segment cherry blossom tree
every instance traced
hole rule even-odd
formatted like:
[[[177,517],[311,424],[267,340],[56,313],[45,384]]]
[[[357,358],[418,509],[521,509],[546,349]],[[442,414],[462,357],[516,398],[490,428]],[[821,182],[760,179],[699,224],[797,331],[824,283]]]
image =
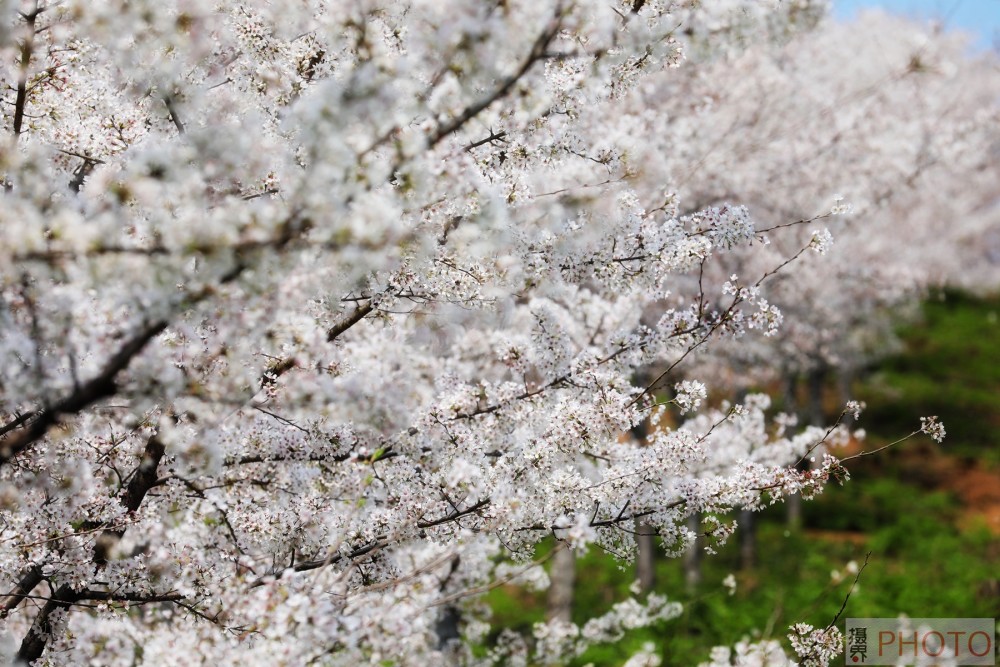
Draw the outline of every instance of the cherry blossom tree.
[[[557,549],[601,548],[629,559],[638,518],[676,555],[694,540],[687,519],[696,512],[713,543],[733,532],[724,515],[733,508],[757,508],[846,477],[842,463],[819,452],[844,429],[768,427],[765,396],[701,413],[679,429],[661,431],[644,447],[619,436],[661,410],[664,391],[685,411],[705,400],[703,384],[632,383],[637,368],[671,368],[722,339],[776,330],[781,315],[759,292],[803,256],[797,250],[712,291],[697,278],[708,259],[764,246],[749,211],[736,205],[681,214],[673,166],[621,148],[634,140],[634,91],[648,78],[681,65],[685,47],[699,58],[729,58],[756,43],[785,42],[819,20],[822,3],[603,1],[242,2],[25,0],[2,3],[4,83],[0,169],[4,186],[0,220],[0,414],[0,575],[5,583],[2,626],[4,656],[27,663],[123,665],[557,663],[633,628],[678,615],[680,606],[659,595],[624,601],[580,627],[559,618],[536,627],[531,641],[505,630],[493,640],[480,594],[505,582],[546,585],[538,543],[552,537]],[[792,647],[806,658],[826,663],[839,641],[836,629],[797,629]],[[793,467],[807,454],[822,458],[812,472]],[[921,430],[939,439],[944,429],[930,419]],[[805,255],[823,245],[807,239]]]
[[[666,154],[673,160],[647,160],[688,209],[739,203],[749,206],[759,229],[803,221],[801,233],[776,236],[771,247],[731,253],[725,260],[708,263],[701,279],[714,285],[766,271],[771,264],[798,251],[820,227],[829,227],[837,240],[831,244],[819,236],[824,255],[796,262],[762,287],[762,295],[780,307],[785,320],[771,337],[714,346],[701,364],[687,367],[694,375],[739,387],[826,369],[849,373],[885,350],[892,339],[893,316],[931,287],[947,283],[996,290],[996,262],[989,241],[1000,219],[997,203],[1000,162],[995,129],[1000,118],[1000,82],[995,54],[971,54],[964,36],[879,13],[869,13],[850,25],[827,20],[819,28],[780,45],[746,49],[733,58],[681,69],[676,75],[649,80],[640,87],[636,135],[650,138],[635,147],[645,155]]]
[[[722,284],[751,286],[754,277],[800,251],[814,238],[821,255],[806,253],[760,287],[761,297],[779,306],[784,320],[765,337],[720,341],[674,372],[710,381],[716,393],[766,386],[783,386],[784,408],[814,426],[825,422],[823,391],[835,376],[846,401],[854,373],[894,346],[893,329],[903,315],[914,314],[917,301],[930,287],[949,284],[996,290],[996,257],[988,240],[1000,222],[997,194],[1000,171],[995,128],[1000,117],[1000,85],[995,54],[970,54],[964,36],[874,12],[850,25],[830,21],[780,44],[761,43],[725,58],[717,57],[643,82],[636,91],[634,143],[628,149],[642,154],[652,183],[670,182],[673,211],[747,204],[759,229],[785,229],[769,246],[741,249],[705,262],[696,279],[715,293]],[[787,506],[791,524],[799,523],[800,504],[794,496]],[[746,529],[752,517],[745,514],[740,523]],[[833,229],[835,243],[821,229]],[[747,561],[751,560],[752,542],[748,540]]]

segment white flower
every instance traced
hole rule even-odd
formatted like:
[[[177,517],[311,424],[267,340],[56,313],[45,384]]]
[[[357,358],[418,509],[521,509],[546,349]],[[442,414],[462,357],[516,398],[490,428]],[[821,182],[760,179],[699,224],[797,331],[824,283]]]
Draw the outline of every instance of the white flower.
[[[692,410],[697,410],[701,403],[707,396],[707,390],[704,384],[698,381],[683,381],[675,385],[676,394],[673,400],[680,410],[682,415]]]
[[[844,197],[838,194],[834,196],[834,204],[831,208],[830,213],[832,215],[842,215],[851,213],[853,210],[853,206],[849,203],[844,202]]]
[[[814,231],[809,246],[809,248],[821,255],[826,253],[832,247],[833,241],[832,235],[827,228]]]
[[[814,629],[810,624],[800,623],[792,626],[788,635],[793,649],[801,660],[801,664],[819,667],[826,667],[837,656],[843,651],[843,633],[835,626],[823,629]]]
[[[928,435],[937,442],[942,442],[946,435],[944,424],[938,420],[937,416],[931,416],[929,417],[921,417],[921,426],[920,431]]]

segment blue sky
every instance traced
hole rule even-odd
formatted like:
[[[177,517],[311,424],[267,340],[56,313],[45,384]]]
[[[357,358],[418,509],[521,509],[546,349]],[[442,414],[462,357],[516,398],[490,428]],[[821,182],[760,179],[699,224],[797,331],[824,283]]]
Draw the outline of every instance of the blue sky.
[[[880,7],[888,11],[923,19],[943,19],[949,27],[959,28],[976,34],[978,38],[977,45],[983,48],[991,48],[995,41],[1000,41],[1000,0],[834,0],[834,13],[837,17],[849,19],[855,15],[860,8],[869,7]]]

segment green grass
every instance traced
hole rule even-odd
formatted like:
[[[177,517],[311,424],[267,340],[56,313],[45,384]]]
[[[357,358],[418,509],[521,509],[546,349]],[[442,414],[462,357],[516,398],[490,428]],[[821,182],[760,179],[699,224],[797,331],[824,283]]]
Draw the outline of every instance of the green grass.
[[[880,431],[901,433],[912,429],[916,415],[938,415],[945,424],[949,434],[945,446],[947,451],[1000,464],[1000,323],[1000,297],[978,298],[951,291],[943,291],[924,303],[921,318],[899,330],[905,346],[902,352],[882,361],[872,369],[872,375],[856,388],[869,407],[865,421],[877,424]]]
[[[846,617],[896,617],[899,613],[927,617],[992,617],[1000,615],[997,601],[982,593],[985,583],[995,578],[1000,564],[1000,546],[985,529],[962,532],[954,527],[958,501],[944,493],[922,494],[901,481],[884,480],[865,488],[850,483],[844,488],[832,489],[810,506],[807,523],[819,523],[823,529],[866,530],[865,543],[810,537],[811,531],[786,531],[780,507],[759,516],[758,567],[744,571],[739,570],[737,544],[728,544],[716,557],[706,557],[702,565],[702,585],[687,594],[680,562],[663,558],[657,568],[657,590],[686,605],[682,617],[631,633],[621,644],[594,647],[571,665],[620,665],[646,642],[654,642],[666,665],[696,664],[707,659],[711,646],[734,643],[746,636],[758,637],[764,632],[783,640],[788,625],[801,620],[819,626],[832,622],[854,580],[844,569],[850,560],[861,566],[870,551],[870,559],[839,623]],[[611,557],[593,550],[578,562],[578,586],[574,620],[582,622],[628,596],[628,587],[635,575],[629,567],[624,572]],[[544,619],[544,597],[506,588],[490,594],[496,627],[511,627],[530,635],[531,624]],[[730,572],[736,573],[738,588],[731,597],[720,583]],[[857,516],[856,525],[846,525],[841,516]],[[838,581],[830,576],[834,569],[843,575]]]

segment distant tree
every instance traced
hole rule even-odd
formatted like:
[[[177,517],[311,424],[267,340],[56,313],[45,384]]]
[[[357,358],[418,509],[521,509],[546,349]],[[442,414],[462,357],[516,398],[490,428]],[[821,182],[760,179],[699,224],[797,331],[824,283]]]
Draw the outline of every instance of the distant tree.
[[[834,234],[823,256],[803,256],[761,287],[761,296],[780,307],[785,321],[770,337],[723,342],[685,369],[694,376],[739,389],[798,378],[808,400],[800,406],[803,418],[816,425],[823,421],[815,390],[820,375],[850,374],[891,347],[893,321],[931,287],[948,283],[993,290],[1000,286],[993,240],[1000,221],[1000,140],[995,129],[1000,121],[1000,81],[995,54],[970,54],[967,38],[876,12],[848,24],[830,21],[780,44],[761,43],[732,57],[692,65],[645,83],[639,90],[642,103],[633,115],[635,147],[650,173],[644,182],[665,183],[686,211],[738,202],[750,209],[759,230],[792,224],[766,248],[745,248],[707,262],[699,278],[706,287],[720,285],[736,273],[743,283],[801,249],[821,224]]]

